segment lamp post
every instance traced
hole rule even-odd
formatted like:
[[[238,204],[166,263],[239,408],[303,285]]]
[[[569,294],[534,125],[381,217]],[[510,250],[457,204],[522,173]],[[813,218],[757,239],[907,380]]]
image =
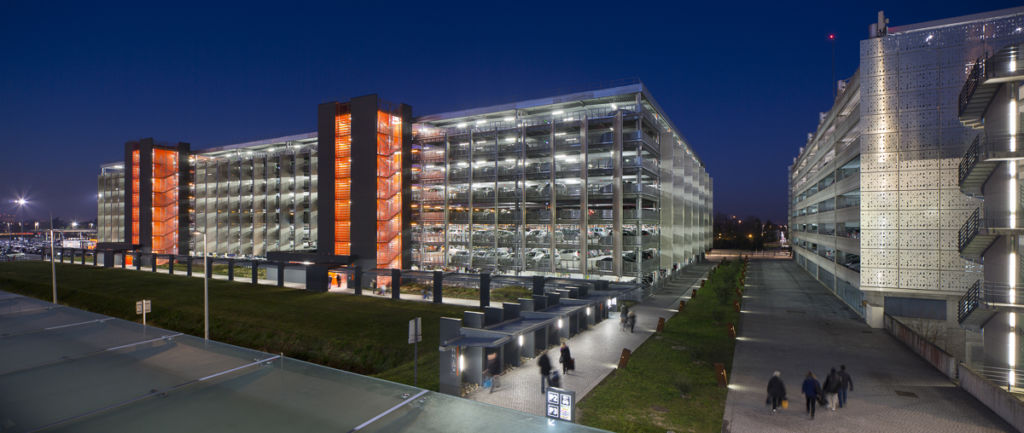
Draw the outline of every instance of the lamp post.
[[[50,246],[51,266],[52,288],[53,304],[58,304],[57,293],[57,286],[55,268],[54,233],[52,211],[49,212],[50,220]],[[14,201],[20,209],[29,203],[25,198],[19,198]]]
[[[196,231],[192,234],[202,234],[203,238],[204,253],[203,268],[204,290],[204,338],[207,342],[209,339],[209,319],[208,296],[208,266],[207,262],[208,258],[208,250],[207,237],[205,232]]]

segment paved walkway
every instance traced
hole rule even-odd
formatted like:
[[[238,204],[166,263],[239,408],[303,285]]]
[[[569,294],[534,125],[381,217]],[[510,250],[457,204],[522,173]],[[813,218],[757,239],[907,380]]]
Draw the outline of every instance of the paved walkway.
[[[562,377],[562,387],[576,392],[577,401],[581,399],[617,367],[618,360],[623,348],[635,350],[654,333],[659,316],[668,318],[675,313],[680,298],[689,296],[690,289],[697,286],[701,277],[705,275],[714,263],[702,263],[685,267],[681,274],[657,293],[634,307],[637,314],[637,323],[633,333],[621,331],[617,313],[593,327],[571,338],[568,342],[572,355],[576,360],[576,370]],[[479,389],[469,394],[467,398],[541,416],[545,415],[543,397],[541,393],[539,368],[535,358],[527,360],[521,367],[506,371],[500,378],[500,387],[491,394],[487,389]],[[559,349],[555,346],[547,352],[554,367],[558,368]]]
[[[871,329],[826,289],[791,261],[751,260],[738,340],[724,418],[725,431],[734,433],[743,432],[925,432],[929,433],[1013,431],[1012,427],[884,331]],[[807,371],[811,370],[823,381],[830,367],[846,363],[856,389],[850,393],[847,407],[834,412],[819,409],[813,422],[806,417],[800,386]],[[791,407],[773,416],[765,405],[767,382],[774,370],[781,370]]]

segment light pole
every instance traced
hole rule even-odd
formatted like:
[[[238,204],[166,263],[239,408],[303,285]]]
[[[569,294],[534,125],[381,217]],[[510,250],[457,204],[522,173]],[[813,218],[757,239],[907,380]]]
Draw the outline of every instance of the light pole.
[[[209,339],[209,319],[208,296],[208,266],[207,262],[208,258],[208,250],[206,233],[197,231],[192,233],[196,235],[202,234],[203,238],[204,253],[203,268],[204,290],[204,339],[208,341]]]
[[[55,261],[54,238],[53,222],[52,211],[49,212],[50,220],[50,244],[51,268],[52,286],[53,304],[58,304],[57,293],[57,284],[55,270]],[[27,205],[28,201],[24,198],[19,198],[14,201],[20,209],[21,208]]]

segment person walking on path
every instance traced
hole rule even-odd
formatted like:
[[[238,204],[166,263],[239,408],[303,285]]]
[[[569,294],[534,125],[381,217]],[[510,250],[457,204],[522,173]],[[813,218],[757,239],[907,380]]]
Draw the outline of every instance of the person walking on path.
[[[838,405],[838,395],[840,388],[840,378],[835,368],[831,368],[830,372],[825,381],[823,388],[829,409],[835,411]]]
[[[628,314],[628,319],[627,319],[630,332],[631,333],[633,333],[637,318],[636,315],[635,311],[631,310],[630,310]]]
[[[620,331],[625,332],[626,328],[628,324],[628,309],[624,304],[620,308]]]
[[[802,392],[806,399],[806,411],[809,415],[810,419],[814,419],[815,410],[818,403],[818,398],[821,388],[820,384],[812,372],[808,371],[805,379],[802,385]]]
[[[786,393],[784,384],[780,378],[781,374],[779,371],[775,371],[767,386],[767,392],[772,408],[772,414],[777,413],[777,408],[781,406],[784,399],[785,401]]]
[[[838,374],[840,381],[840,385],[838,395],[839,408],[843,408],[846,404],[847,398],[847,391],[853,391],[853,385],[852,378],[846,370],[845,365],[841,365]]]
[[[499,386],[500,367],[498,362],[498,358],[496,353],[492,353],[487,356],[487,369],[489,377],[491,381],[491,386],[489,392],[493,393],[495,389]]]
[[[552,369],[552,366],[548,357],[547,352],[540,354],[538,361],[538,365],[540,369],[541,379],[541,391],[543,395],[545,393],[547,381]]]
[[[572,365],[572,360],[570,350],[565,342],[563,342],[560,349],[560,354],[559,361],[562,365],[562,373],[563,375],[567,374],[568,370],[574,369]]]

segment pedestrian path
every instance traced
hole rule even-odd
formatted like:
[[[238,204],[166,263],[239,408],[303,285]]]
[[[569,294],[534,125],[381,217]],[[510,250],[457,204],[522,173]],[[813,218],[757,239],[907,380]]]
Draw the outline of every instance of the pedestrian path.
[[[881,329],[871,329],[835,296],[792,261],[768,260],[750,260],[738,339],[733,362],[722,432],[897,432],[901,433],[988,432],[1014,431],[995,414]],[[814,421],[806,417],[800,387],[807,372],[812,370],[823,383],[830,367],[837,367],[844,363],[852,377],[854,391],[849,394],[847,406],[834,412],[819,409]],[[774,370],[780,370],[791,406],[773,416],[765,404],[767,383]]]
[[[576,370],[562,377],[562,387],[576,392],[578,402],[615,369],[623,348],[635,350],[654,333],[659,316],[668,319],[675,311],[680,299],[688,296],[691,289],[699,285],[699,281],[714,264],[709,262],[687,266],[680,274],[654,295],[632,308],[637,314],[637,322],[633,333],[621,330],[617,313],[593,327],[569,339],[567,343],[576,362]],[[540,386],[540,374],[537,362],[535,358],[525,361],[522,366],[507,371],[499,377],[501,386],[492,393],[485,389],[479,389],[469,394],[467,398],[536,415],[545,415],[543,397]],[[554,368],[562,368],[558,363],[559,347],[553,347],[547,352]]]

